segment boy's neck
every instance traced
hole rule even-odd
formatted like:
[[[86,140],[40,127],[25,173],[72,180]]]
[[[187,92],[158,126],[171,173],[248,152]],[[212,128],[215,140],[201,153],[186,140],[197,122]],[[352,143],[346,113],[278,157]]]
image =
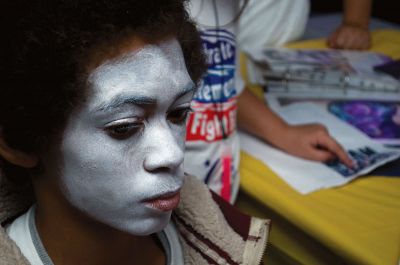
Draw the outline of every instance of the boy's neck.
[[[90,265],[94,264],[99,265],[119,264],[123,265],[136,264],[165,264],[166,260],[164,252],[160,244],[157,244],[157,236],[136,236],[116,230],[106,225],[96,222],[77,210],[68,205],[58,205],[57,200],[46,200],[46,206],[39,198],[38,202],[35,219],[38,232],[47,253],[55,265],[80,264]]]

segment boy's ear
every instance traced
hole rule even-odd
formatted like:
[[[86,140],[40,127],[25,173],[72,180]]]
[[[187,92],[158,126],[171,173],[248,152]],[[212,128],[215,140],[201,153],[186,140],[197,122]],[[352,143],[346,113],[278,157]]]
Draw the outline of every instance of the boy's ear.
[[[8,145],[4,140],[1,134],[0,135],[0,156],[10,163],[24,168],[31,168],[35,167],[38,163],[39,159],[36,155],[28,154],[24,152],[11,148]]]

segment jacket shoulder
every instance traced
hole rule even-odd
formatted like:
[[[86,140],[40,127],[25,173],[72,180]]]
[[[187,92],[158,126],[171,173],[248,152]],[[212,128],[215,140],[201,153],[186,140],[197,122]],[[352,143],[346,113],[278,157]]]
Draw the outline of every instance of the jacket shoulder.
[[[221,260],[227,264],[260,264],[267,240],[269,231],[270,221],[249,216],[242,213],[233,206],[211,191],[199,180],[192,176],[187,176],[184,186],[181,193],[181,202],[173,217],[177,227],[183,248],[185,260],[185,264],[220,264]]]
[[[5,265],[29,265],[29,263],[23,255],[18,247],[15,243],[7,234],[4,228],[0,226],[0,264]]]

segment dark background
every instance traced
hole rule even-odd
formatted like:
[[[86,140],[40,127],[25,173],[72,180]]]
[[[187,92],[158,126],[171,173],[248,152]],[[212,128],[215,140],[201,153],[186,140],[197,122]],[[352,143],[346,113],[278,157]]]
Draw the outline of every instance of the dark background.
[[[382,19],[391,22],[395,23],[400,24],[400,0],[376,0],[373,2],[372,13],[373,17]],[[311,0],[311,10],[312,14],[316,14],[336,12],[340,12],[342,9],[342,0]]]

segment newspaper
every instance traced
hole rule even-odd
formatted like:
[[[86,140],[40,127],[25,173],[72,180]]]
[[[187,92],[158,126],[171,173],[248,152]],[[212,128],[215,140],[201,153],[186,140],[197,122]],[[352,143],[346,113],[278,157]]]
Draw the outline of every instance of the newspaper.
[[[268,145],[260,140],[243,132],[239,133],[242,150],[262,161],[267,165],[279,176],[291,186],[300,193],[305,194],[321,189],[339,186],[347,183],[357,177],[363,175],[384,164],[394,160],[400,157],[400,149],[388,148],[383,145],[373,141],[367,136],[355,128],[335,117],[322,107],[312,103],[305,102],[303,103],[294,103],[279,109],[278,114],[290,124],[320,123],[325,125],[332,136],[345,148],[355,164],[355,168],[348,168],[344,164],[337,160],[322,163],[308,160],[292,156]]]

